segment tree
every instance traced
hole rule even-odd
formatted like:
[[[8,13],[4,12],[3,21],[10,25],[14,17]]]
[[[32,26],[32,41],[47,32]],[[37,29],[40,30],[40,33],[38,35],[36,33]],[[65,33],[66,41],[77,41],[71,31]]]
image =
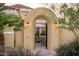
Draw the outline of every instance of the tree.
[[[61,6],[61,10],[59,11],[63,14],[63,18],[62,18],[58,21],[62,21],[60,20],[65,21],[62,23],[66,26],[63,27],[66,28],[72,31],[76,38],[77,39],[79,39],[79,37],[77,33],[76,32],[77,29],[78,31],[79,27],[79,8],[69,7],[65,4]],[[67,21],[66,22],[66,20],[67,20]],[[66,27],[67,26],[69,27]]]
[[[1,39],[4,37],[3,33],[5,28],[9,27],[13,27],[13,30],[19,30],[21,26],[20,22],[19,21],[20,18],[17,16],[13,14],[8,14],[2,11],[5,10],[5,6],[4,3],[0,3],[0,37],[3,37],[1,38],[0,39]]]
[[[75,36],[77,40],[79,38],[79,36],[77,35],[76,30],[78,30],[79,29],[79,7],[78,6],[79,4],[76,4],[75,3],[73,4],[73,3],[66,4],[66,3],[61,3],[61,4],[55,3],[55,4],[47,4],[47,3],[46,4],[42,4],[47,6],[52,9],[52,10],[55,11],[56,16],[58,16],[58,20],[60,25],[61,24],[62,26],[60,27],[71,30]],[[62,16],[63,18],[59,18],[60,17]],[[66,27],[67,25],[68,27]],[[68,6],[68,5],[70,5]],[[70,6],[70,7],[69,7]],[[65,26],[64,26],[65,25]]]
[[[75,41],[68,43],[70,44],[66,44],[61,46],[60,47],[57,51],[57,54],[61,56],[79,56],[79,37],[77,33],[78,30],[79,32],[79,9],[77,6],[76,8],[72,6],[73,7],[68,7],[68,5],[66,4],[64,4],[61,6],[60,13],[61,14],[63,15],[63,18],[59,18],[59,24],[63,24],[64,25],[59,27],[66,29],[67,29],[71,31],[72,31],[72,32],[75,36],[76,40],[73,40]]]
[[[64,4],[63,3],[57,6],[58,11],[54,13],[56,13],[58,12],[58,15],[63,16],[64,17],[58,18],[58,20],[60,25],[60,28],[65,29],[72,31],[72,32],[75,35],[76,40],[73,41],[73,42],[70,42],[69,44],[66,44],[59,47],[59,49],[57,49],[57,54],[61,56],[79,56],[79,35],[77,34],[77,31],[79,31],[79,4],[76,4],[74,3],[74,4],[69,3],[69,4],[66,4],[66,3]],[[60,8],[58,8],[58,6],[60,6]],[[54,10],[56,10],[56,6]],[[53,5],[51,4],[51,6]],[[51,9],[53,9],[52,7]],[[60,11],[60,12],[59,12]]]

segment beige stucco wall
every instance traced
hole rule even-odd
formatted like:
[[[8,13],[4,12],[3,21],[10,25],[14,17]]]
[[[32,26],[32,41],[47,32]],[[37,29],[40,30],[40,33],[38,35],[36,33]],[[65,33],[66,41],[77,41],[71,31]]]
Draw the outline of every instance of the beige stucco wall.
[[[67,44],[73,41],[75,37],[71,31],[67,29],[60,29],[60,44],[62,45]]]
[[[24,26],[24,29],[23,28],[24,31],[19,31],[15,32],[15,33],[15,37],[14,34],[4,34],[5,40],[5,46],[12,47],[14,47],[14,39],[17,40],[15,41],[16,43],[15,47],[19,48],[17,47],[23,47],[27,49],[34,49],[35,47],[35,31],[34,30],[35,22],[37,19],[42,17],[45,18],[46,22],[47,20],[48,26],[48,43],[47,43],[49,51],[50,50],[55,50],[56,49],[61,45],[67,44],[73,41],[75,36],[73,34],[70,30],[65,29],[57,28],[52,27],[52,24],[53,26],[54,22],[57,22],[56,16],[48,9],[46,8],[38,8],[28,13],[26,12],[25,11],[20,13],[23,20],[24,18],[25,22],[24,22],[25,24],[23,25],[25,26],[26,23],[27,24],[28,21],[31,26],[32,27],[28,29],[26,26],[25,28]],[[8,28],[3,32],[14,32],[12,29],[13,28]],[[79,32],[79,31],[77,32],[78,34]],[[24,15],[27,14],[26,16]]]
[[[4,32],[5,44],[6,47],[14,47],[14,32],[12,27],[9,27],[5,29]]]
[[[57,50],[55,49],[59,48],[59,29],[57,28],[50,28],[51,30],[52,31],[50,37],[51,35],[50,39],[51,37],[50,41],[50,44],[51,50]]]
[[[10,47],[14,48],[14,34],[4,34],[5,40],[5,47]]]
[[[60,45],[68,44],[69,43],[74,41],[75,40],[75,36],[72,31],[71,31],[67,29],[62,29],[60,28],[59,36],[60,40]],[[79,30],[76,30],[77,35],[79,35]]]
[[[20,11],[20,15],[22,20],[26,20],[27,14],[30,12],[26,11]]]
[[[24,48],[29,49],[33,49],[34,47],[34,43],[35,45],[34,40],[34,36],[33,29],[29,29],[31,30],[25,28],[24,31]]]
[[[16,43],[15,47],[18,48],[23,48],[24,44],[23,34],[24,36],[23,31],[16,31],[15,34],[15,41],[16,39],[15,45]]]

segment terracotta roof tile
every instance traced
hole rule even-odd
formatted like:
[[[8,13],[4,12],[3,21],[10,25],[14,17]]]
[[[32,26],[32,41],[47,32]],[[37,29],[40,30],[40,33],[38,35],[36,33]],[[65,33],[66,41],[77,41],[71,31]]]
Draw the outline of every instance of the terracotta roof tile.
[[[9,8],[18,10],[17,9],[25,8],[28,9],[34,9],[32,8],[24,5],[18,4],[14,4],[16,5],[6,6]]]

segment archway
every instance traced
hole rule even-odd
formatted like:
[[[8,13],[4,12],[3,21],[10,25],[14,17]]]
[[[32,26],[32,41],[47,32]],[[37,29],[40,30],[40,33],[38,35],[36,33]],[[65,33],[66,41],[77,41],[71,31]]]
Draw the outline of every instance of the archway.
[[[35,48],[43,49],[47,49],[48,39],[48,24],[46,20],[42,18],[40,18],[36,20],[35,23]]]
[[[26,18],[25,22],[24,23],[24,28],[25,26],[24,31],[24,48],[30,49],[34,49],[35,47],[35,30],[34,32],[35,21],[39,18],[43,18],[47,21],[48,25],[48,41],[47,48],[50,50],[54,50],[59,47],[59,30],[55,28],[52,27],[53,24],[57,22],[57,19],[54,13],[50,10],[46,8],[40,7],[42,8],[37,8],[33,10],[30,12],[29,13]]]

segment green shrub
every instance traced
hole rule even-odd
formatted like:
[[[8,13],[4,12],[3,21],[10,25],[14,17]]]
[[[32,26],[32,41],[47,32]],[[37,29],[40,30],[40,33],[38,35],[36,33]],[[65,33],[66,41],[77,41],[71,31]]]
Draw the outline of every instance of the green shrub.
[[[79,45],[78,41],[74,40],[76,41],[71,42],[73,43],[67,44],[65,45],[60,47],[57,51],[57,54],[60,56],[79,56]]]

